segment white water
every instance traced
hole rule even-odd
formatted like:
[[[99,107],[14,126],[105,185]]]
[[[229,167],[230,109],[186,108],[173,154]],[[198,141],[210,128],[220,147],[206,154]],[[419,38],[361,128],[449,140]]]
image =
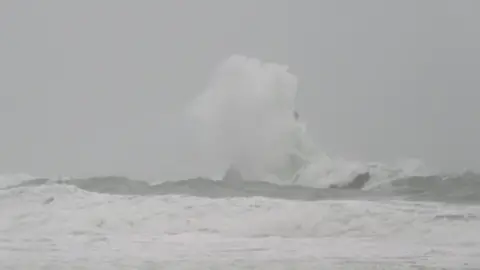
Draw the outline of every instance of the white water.
[[[297,77],[290,73],[287,66],[271,63],[264,63],[257,59],[234,55],[221,63],[214,74],[208,87],[192,104],[188,112],[195,125],[194,133],[204,147],[203,151],[216,161],[216,171],[223,171],[232,163],[246,179],[270,181],[281,183],[293,183],[296,174],[295,184],[323,187],[333,183],[344,183],[350,181],[356,174],[371,171],[373,178],[387,180],[397,177],[418,174],[424,174],[425,170],[420,162],[407,161],[393,166],[370,163],[355,162],[331,158],[319,149],[309,137],[304,122],[295,120],[294,115],[297,90]],[[295,159],[300,165],[293,164],[291,158]]]
[[[19,173],[15,174],[14,173],[10,174],[0,174],[0,188],[5,188],[5,187],[17,185],[25,181],[34,179],[35,177],[32,176],[28,174],[23,173]]]
[[[477,231],[479,224],[480,210],[478,206],[459,206],[443,204],[394,201],[328,201],[310,202],[290,201],[262,198],[209,199],[194,197],[172,196],[119,196],[86,192],[70,186],[48,185],[0,191],[0,268],[5,269],[157,269],[161,267],[172,269],[226,269],[313,269],[321,267],[345,269],[402,269],[424,266],[461,268],[465,266],[480,267],[480,242]]]
[[[122,196],[88,192],[69,185],[44,185],[0,190],[0,269],[399,269],[427,267],[452,268],[480,267],[480,239],[477,232],[479,225],[480,207],[429,202],[340,200],[310,202],[260,198],[211,199],[185,196]],[[300,184],[318,186],[350,180],[354,172],[369,170],[375,178],[374,185],[395,177],[418,174],[421,167],[416,161],[392,166],[330,158],[313,144],[307,135],[304,123],[296,122],[293,117],[294,101],[296,93],[296,79],[284,66],[263,64],[258,61],[235,55],[221,64],[209,87],[188,109],[207,157],[215,160],[217,173],[234,163],[247,178],[268,180],[283,183],[290,181],[291,172],[280,172],[279,168],[288,165],[288,155],[292,153],[307,160],[298,180]],[[1,186],[12,185],[31,177],[24,175],[1,177]]]

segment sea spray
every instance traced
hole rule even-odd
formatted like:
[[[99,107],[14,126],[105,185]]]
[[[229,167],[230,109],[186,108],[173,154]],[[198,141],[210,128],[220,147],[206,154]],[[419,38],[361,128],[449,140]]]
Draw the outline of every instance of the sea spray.
[[[277,169],[284,168],[291,159],[291,155],[298,143],[297,139],[299,126],[294,116],[295,107],[294,103],[297,90],[297,78],[288,72],[288,66],[269,63],[263,63],[255,59],[234,55],[219,65],[205,92],[198,97],[193,104],[190,111],[198,124],[198,135],[210,148],[209,154],[216,155],[218,160],[223,160],[226,164],[234,166],[240,171],[245,179],[263,179]]]
[[[233,55],[221,63],[214,72],[208,86],[189,106],[188,115],[195,125],[195,138],[203,147],[203,159],[213,160],[217,171],[225,172],[229,166],[235,167],[246,180],[259,180],[280,183],[324,187],[334,184],[346,183],[360,173],[370,171],[375,179],[376,174],[386,180],[385,176],[390,177],[391,171],[398,172],[395,177],[401,174],[402,168],[393,168],[375,163],[354,162],[337,158],[332,158],[317,148],[308,135],[306,125],[298,115],[295,108],[295,100],[297,93],[297,77],[289,72],[288,66],[272,63],[265,63],[257,59],[239,55]]]

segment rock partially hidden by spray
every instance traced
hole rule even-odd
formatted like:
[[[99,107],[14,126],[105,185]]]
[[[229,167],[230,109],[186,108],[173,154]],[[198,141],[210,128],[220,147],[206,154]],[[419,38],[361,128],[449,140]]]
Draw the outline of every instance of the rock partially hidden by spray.
[[[244,180],[240,172],[233,167],[231,166],[227,171],[225,174],[225,175],[222,180],[228,182],[239,182],[244,181]]]
[[[370,179],[370,174],[369,172],[365,172],[356,176],[353,180],[345,185],[341,185],[333,184],[328,187],[330,188],[351,189],[362,189],[365,185]]]
[[[362,189],[370,179],[371,177],[369,172],[365,172],[365,173],[358,174],[352,181],[347,183],[348,184],[341,185],[333,184],[329,186],[329,188],[336,189]],[[232,166],[227,170],[222,180],[228,182],[240,182],[245,181],[242,176],[240,172]]]

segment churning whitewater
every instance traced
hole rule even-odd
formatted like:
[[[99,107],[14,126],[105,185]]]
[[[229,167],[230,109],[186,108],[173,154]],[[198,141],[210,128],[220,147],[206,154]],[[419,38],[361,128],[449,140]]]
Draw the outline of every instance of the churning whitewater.
[[[432,174],[419,161],[409,160],[393,165],[357,162],[329,157],[308,133],[306,124],[296,110],[297,78],[284,66],[234,54],[219,65],[206,89],[187,107],[185,117],[202,153],[199,163],[208,161],[211,171],[194,179],[160,179],[156,182],[148,182],[117,176],[59,179],[37,178],[24,174],[0,176],[0,265],[2,269],[260,269],[416,269],[421,268],[476,269],[480,267],[480,237],[476,231],[480,225],[480,176],[472,172],[453,174]]]

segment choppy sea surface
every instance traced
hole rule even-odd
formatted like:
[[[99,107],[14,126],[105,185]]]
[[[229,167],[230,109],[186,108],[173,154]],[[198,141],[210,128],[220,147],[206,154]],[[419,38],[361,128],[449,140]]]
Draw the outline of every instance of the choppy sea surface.
[[[193,162],[202,175],[221,172],[227,167],[233,176],[218,181],[202,178],[179,181],[154,183],[114,176],[63,180],[34,178],[27,175],[0,175],[0,269],[267,269],[480,269],[480,175],[470,172],[446,175],[425,171],[417,161],[391,165],[380,163],[366,163],[330,157],[309,136],[306,123],[296,110],[297,79],[285,66],[235,54],[220,64],[205,90],[187,106],[185,116],[179,118],[179,141],[174,143],[185,148],[190,156],[201,157]],[[189,166],[180,162],[178,166],[185,169]]]
[[[120,177],[101,177],[60,181],[22,178],[3,186],[0,192],[0,269],[480,269],[480,176],[471,172],[455,175],[440,175],[403,178],[362,190],[323,189],[310,187],[279,185],[263,182],[238,182],[216,181],[203,178],[155,184]]]

